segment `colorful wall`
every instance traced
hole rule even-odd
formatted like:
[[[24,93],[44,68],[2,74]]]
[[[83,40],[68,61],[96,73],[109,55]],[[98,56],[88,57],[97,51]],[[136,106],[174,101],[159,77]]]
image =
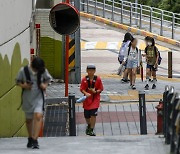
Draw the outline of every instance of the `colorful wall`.
[[[25,65],[29,63],[30,55],[30,31],[29,24],[32,12],[32,0],[19,0],[17,1],[7,0],[5,1],[0,1],[0,7],[1,5],[0,14],[0,19],[1,23],[0,30],[0,137],[24,136],[28,135],[27,134],[24,128],[25,119],[24,114],[21,109],[17,110],[21,102],[21,89],[15,85],[15,78],[20,68]]]
[[[37,9],[36,14],[36,21],[35,19],[36,24],[40,24],[41,28],[40,29],[40,33],[41,37],[40,38],[40,56],[45,62],[47,68],[51,75],[55,78],[59,79],[63,79],[63,70],[64,63],[62,43],[62,36],[56,33],[51,27],[49,23],[49,15],[50,9]]]

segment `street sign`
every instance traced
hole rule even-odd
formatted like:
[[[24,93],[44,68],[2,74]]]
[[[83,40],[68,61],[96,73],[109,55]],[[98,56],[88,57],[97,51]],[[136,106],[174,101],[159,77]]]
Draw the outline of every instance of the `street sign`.
[[[78,10],[71,5],[67,3],[60,3],[56,5],[51,9],[49,16],[49,21],[52,28],[58,33],[62,35],[69,35],[77,31],[79,27],[80,23],[80,19]]]

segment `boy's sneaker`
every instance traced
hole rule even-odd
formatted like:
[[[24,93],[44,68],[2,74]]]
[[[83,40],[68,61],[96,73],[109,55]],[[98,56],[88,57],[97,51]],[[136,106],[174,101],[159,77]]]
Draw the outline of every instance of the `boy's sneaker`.
[[[33,142],[33,140],[30,136],[28,139],[27,148],[32,148]]]
[[[147,84],[146,83],[145,90],[149,90],[149,85]]]
[[[152,89],[156,89],[156,85],[154,83],[152,86]]]
[[[136,89],[135,85],[132,85],[132,90],[135,90]]]
[[[90,135],[90,129],[87,125],[86,131],[86,135]]]
[[[39,149],[39,145],[37,140],[33,140],[32,150],[33,149]]]
[[[95,131],[94,133],[93,129],[90,129],[90,134],[88,135],[92,136],[96,136]]]

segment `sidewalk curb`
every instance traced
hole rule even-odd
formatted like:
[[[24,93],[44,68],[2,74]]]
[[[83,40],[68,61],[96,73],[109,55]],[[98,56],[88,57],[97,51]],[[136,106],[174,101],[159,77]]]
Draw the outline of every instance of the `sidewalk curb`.
[[[117,28],[125,30],[129,32],[143,36],[150,36],[160,41],[180,47],[180,42],[176,40],[172,39],[162,36],[152,33],[147,31],[132,27],[118,23],[105,18],[101,17],[86,13],[82,12],[80,12],[80,16],[83,17],[95,20],[114,27]]]

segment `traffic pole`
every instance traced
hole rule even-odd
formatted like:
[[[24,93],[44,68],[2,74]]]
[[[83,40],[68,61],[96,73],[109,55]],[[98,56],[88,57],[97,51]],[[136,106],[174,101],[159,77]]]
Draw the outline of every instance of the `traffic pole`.
[[[65,62],[65,97],[69,96],[68,95],[68,87],[69,73],[68,66],[69,68],[69,35],[66,35],[66,47]]]
[[[65,97],[69,96],[68,95],[68,89],[69,75],[69,69],[68,71],[69,65],[69,35],[66,35],[66,47],[65,62]],[[70,1],[69,0],[65,0],[67,1],[65,2],[69,4]]]

